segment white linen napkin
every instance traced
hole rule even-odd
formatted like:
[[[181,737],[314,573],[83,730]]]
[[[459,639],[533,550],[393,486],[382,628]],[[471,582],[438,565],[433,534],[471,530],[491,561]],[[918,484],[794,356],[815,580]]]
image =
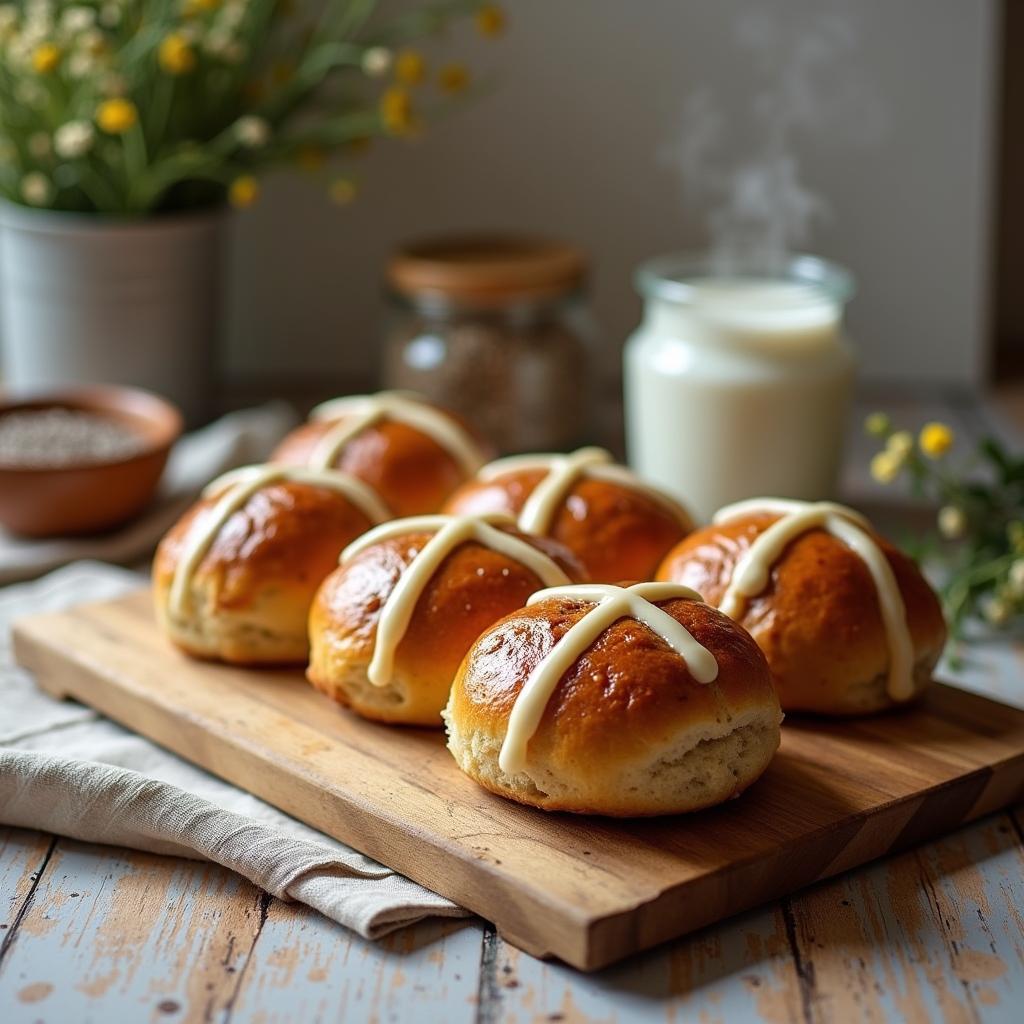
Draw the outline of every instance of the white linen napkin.
[[[110,599],[140,585],[140,575],[97,563],[79,561],[40,580],[0,589],[0,824],[36,829],[80,839],[217,862],[233,869],[275,896],[308,904],[334,920],[370,939],[428,916],[466,916],[465,910],[338,842],[310,828],[76,703],[55,701],[37,689],[29,675],[14,664],[10,646],[10,626],[15,617],[62,608],[85,601]]]
[[[277,442],[296,421],[295,413],[285,403],[275,402],[260,407],[232,413],[181,439],[172,451],[157,500],[142,516],[118,531],[93,537],[32,540],[14,537],[0,527],[0,585],[32,578],[76,560],[89,558],[129,565],[148,556],[162,536],[177,519],[205,484],[224,471],[239,465],[265,460]]]

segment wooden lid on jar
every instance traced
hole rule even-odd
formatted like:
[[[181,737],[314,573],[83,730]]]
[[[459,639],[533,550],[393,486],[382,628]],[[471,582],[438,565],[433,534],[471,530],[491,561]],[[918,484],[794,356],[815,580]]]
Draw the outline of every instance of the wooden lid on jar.
[[[481,306],[499,306],[513,302],[553,298],[573,291],[579,287],[585,277],[586,261],[581,251],[569,244],[529,236],[482,234],[427,239],[403,246],[389,263],[387,274],[389,283],[399,294],[416,299],[433,298]]]

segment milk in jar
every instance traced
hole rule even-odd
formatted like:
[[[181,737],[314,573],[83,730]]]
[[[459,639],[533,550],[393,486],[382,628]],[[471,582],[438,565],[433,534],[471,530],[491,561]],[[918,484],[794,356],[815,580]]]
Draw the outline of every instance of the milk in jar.
[[[796,256],[770,275],[733,266],[725,275],[708,260],[677,255],[643,264],[636,279],[646,302],[642,322],[627,343],[624,364],[626,434],[629,462],[640,474],[670,490],[704,521],[723,504],[763,495],[813,500],[834,496],[854,374],[854,356],[841,330],[844,305],[852,293],[851,277],[842,269],[816,257]]]

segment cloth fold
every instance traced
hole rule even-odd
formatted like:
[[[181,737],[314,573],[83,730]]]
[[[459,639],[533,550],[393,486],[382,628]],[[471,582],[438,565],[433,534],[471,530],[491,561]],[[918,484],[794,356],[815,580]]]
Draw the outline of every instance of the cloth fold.
[[[40,829],[85,841],[131,847],[155,853],[212,861],[231,869],[278,898],[303,902],[370,939],[428,916],[464,916],[457,906],[346,847],[305,840],[213,804],[178,787],[149,778],[139,772],[72,758],[0,749],[0,820],[4,825]]]

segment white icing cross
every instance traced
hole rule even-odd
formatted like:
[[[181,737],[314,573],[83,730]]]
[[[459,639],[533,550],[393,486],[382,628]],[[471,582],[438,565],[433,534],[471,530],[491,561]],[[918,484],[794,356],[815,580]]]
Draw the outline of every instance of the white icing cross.
[[[339,420],[317,443],[309,458],[309,465],[324,468],[331,466],[346,444],[365,430],[384,419],[405,424],[430,437],[458,463],[467,476],[473,474],[484,461],[483,453],[469,435],[447,415],[412,392],[386,391],[371,395],[348,396],[331,400],[314,408],[309,417],[314,420]]]
[[[379,615],[374,651],[368,671],[368,679],[373,686],[387,686],[392,677],[396,650],[407,630],[422,592],[444,560],[460,545],[472,541],[498,552],[528,568],[548,587],[570,583],[567,575],[553,559],[524,539],[498,528],[498,524],[514,526],[514,521],[506,514],[482,516],[460,516],[428,515],[395,520],[369,531],[342,551],[341,560],[343,564],[362,551],[387,538],[430,531],[435,534],[415,556],[387,598]]]
[[[224,474],[208,484],[201,494],[204,499],[216,499],[216,504],[190,525],[173,574],[169,597],[169,607],[173,614],[180,616],[186,613],[190,581],[216,536],[232,514],[242,508],[252,495],[264,487],[276,482],[292,482],[330,489],[344,495],[374,524],[389,518],[390,513],[375,491],[362,481],[342,471],[275,464],[245,466]]]
[[[653,602],[680,599],[703,601],[698,592],[679,584],[646,581],[629,587],[590,584],[561,586],[540,591],[529,597],[528,606],[553,597],[594,603],[594,606],[570,628],[535,667],[518,694],[509,717],[508,727],[499,756],[499,766],[509,777],[525,769],[527,744],[536,731],[550,699],[562,677],[600,636],[618,620],[627,617],[641,621],[683,658],[689,673],[698,683],[709,684],[718,677],[718,665],[712,653],[698,643],[685,627]]]
[[[551,528],[560,503],[579,479],[592,479],[615,483],[646,495],[666,509],[684,526],[689,526],[689,518],[683,509],[665,493],[642,480],[626,467],[616,464],[611,453],[599,447],[586,447],[569,454],[535,454],[509,457],[494,461],[483,467],[477,475],[481,482],[490,482],[507,474],[521,471],[544,470],[547,474],[532,491],[518,517],[521,530],[545,535]]]
[[[895,701],[908,700],[913,694],[913,645],[906,619],[905,608],[897,581],[888,560],[870,533],[870,525],[865,517],[845,506],[826,502],[814,503],[782,499],[760,498],[729,505],[719,510],[712,519],[715,524],[760,512],[777,514],[781,517],[758,536],[737,562],[730,582],[719,604],[719,609],[734,619],[742,617],[748,599],[762,593],[768,585],[772,568],[792,541],[807,531],[818,528],[826,531],[848,547],[862,559],[874,582],[890,651],[890,663],[887,684],[888,695]]]

